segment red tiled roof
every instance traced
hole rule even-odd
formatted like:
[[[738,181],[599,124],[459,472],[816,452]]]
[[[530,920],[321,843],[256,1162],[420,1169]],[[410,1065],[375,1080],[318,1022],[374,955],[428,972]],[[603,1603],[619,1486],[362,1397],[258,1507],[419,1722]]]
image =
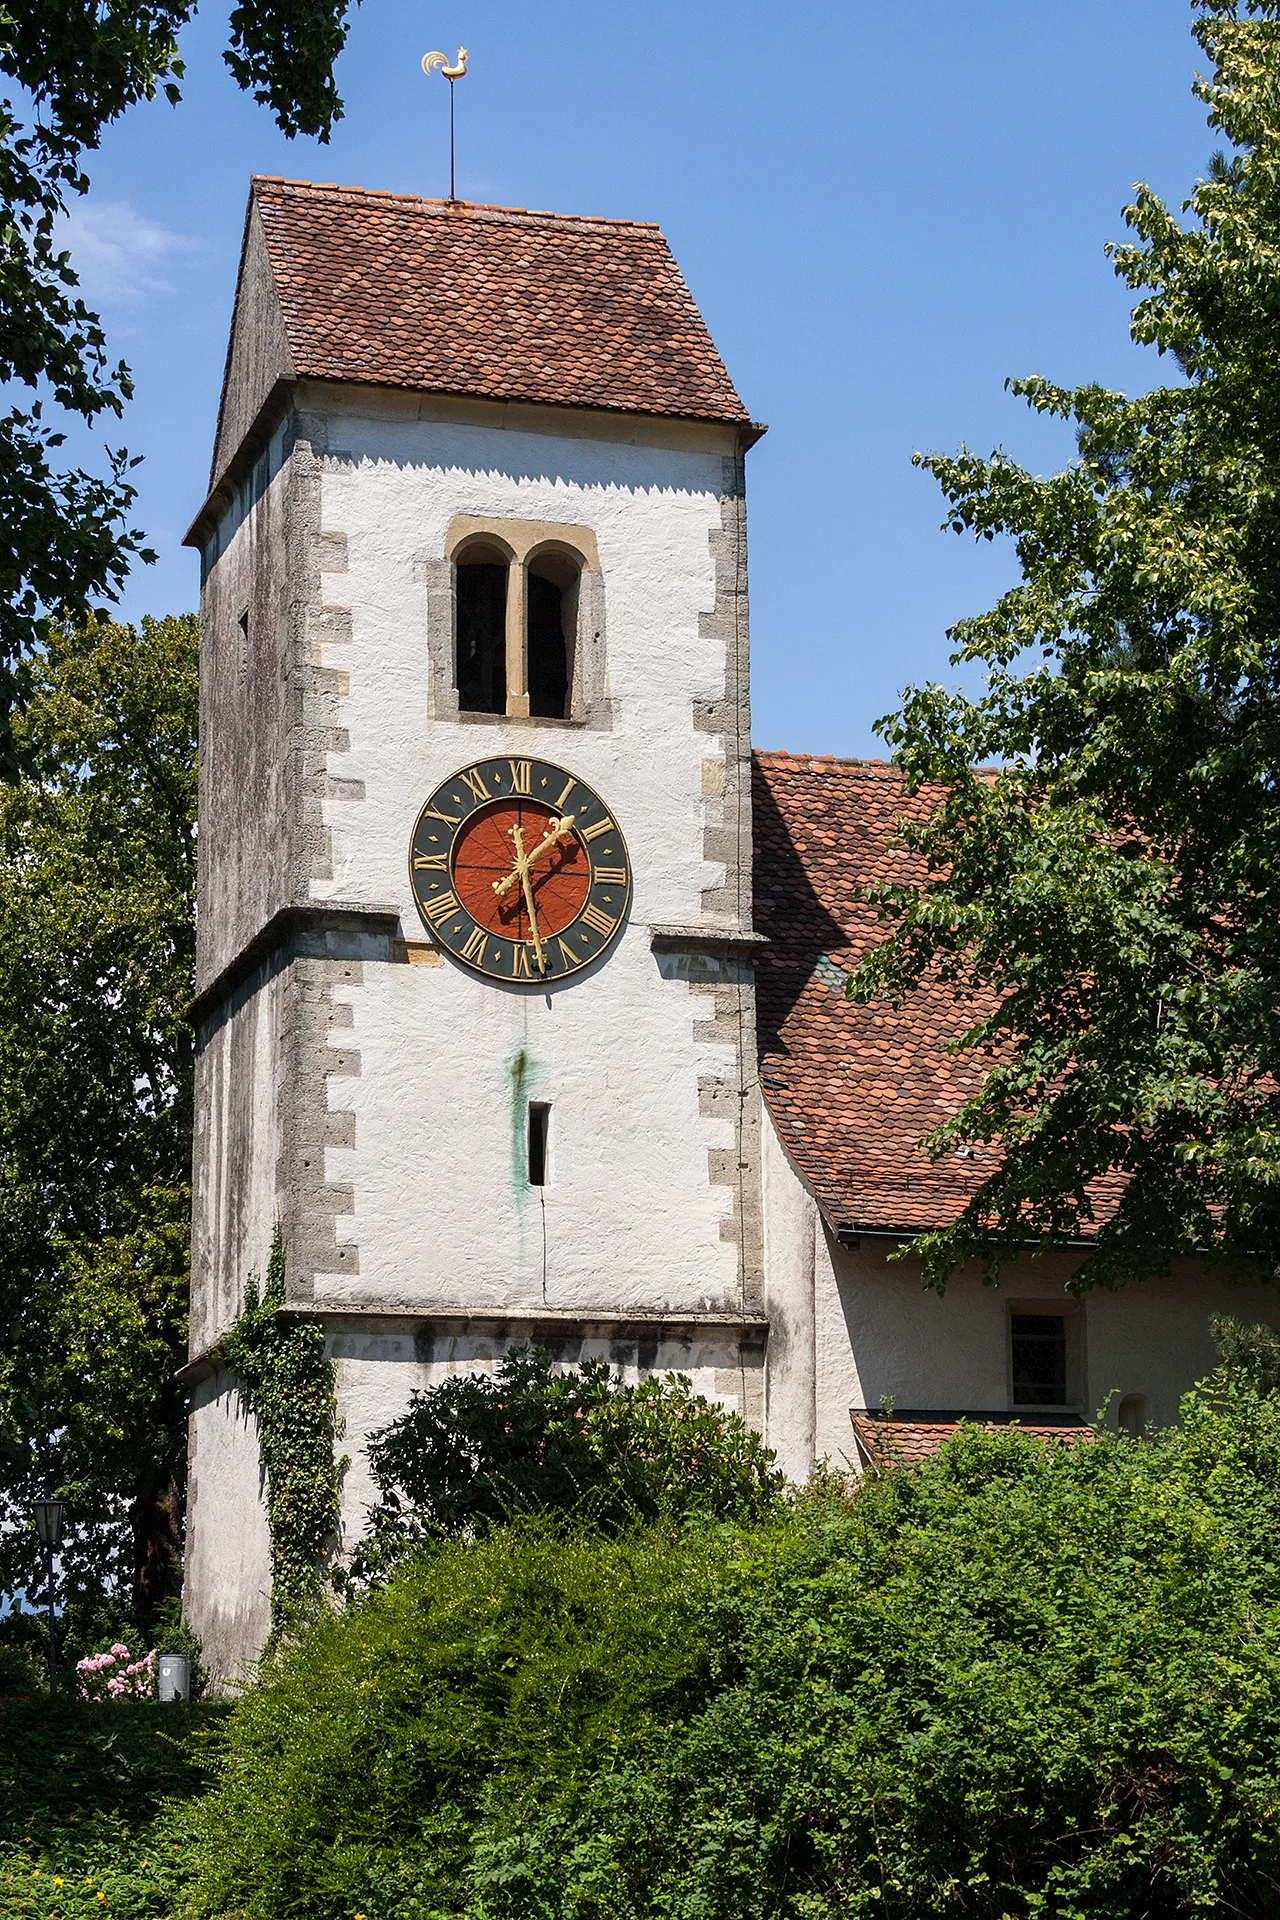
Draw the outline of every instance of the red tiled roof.
[[[445,201],[257,176],[252,185],[297,375],[503,399],[743,423],[749,420],[661,232],[653,225]]]
[[[993,1431],[1014,1427],[1018,1432],[1042,1440],[1053,1440],[1068,1444],[1093,1441],[1094,1430],[1076,1417],[1051,1424],[1025,1424],[1020,1420],[986,1420],[981,1413],[936,1419],[893,1416],[889,1418],[854,1413],[850,1415],[858,1450],[865,1467],[873,1468],[887,1464],[914,1465],[933,1453],[965,1423]]]
[[[924,987],[896,1014],[883,1002],[860,1007],[842,997],[845,975],[886,932],[873,907],[858,898],[859,888],[912,877],[916,865],[902,848],[890,845],[897,816],[925,814],[933,802],[927,791],[908,801],[900,771],[885,763],[758,752],[754,758],[755,924],[770,940],[756,965],[762,1090],[781,1139],[831,1224],[849,1229],[917,1231],[953,1219],[991,1165],[981,1157],[930,1162],[916,1144],[932,1126],[955,1111],[979,1082],[978,1063],[944,1054],[943,1044],[964,1025],[946,990]]]

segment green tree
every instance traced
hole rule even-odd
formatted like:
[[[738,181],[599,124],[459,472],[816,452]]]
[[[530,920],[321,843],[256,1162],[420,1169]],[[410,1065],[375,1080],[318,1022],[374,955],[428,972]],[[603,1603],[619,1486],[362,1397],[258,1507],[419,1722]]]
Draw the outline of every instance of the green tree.
[[[1118,274],[1137,295],[1131,337],[1176,362],[1182,377],[1134,399],[1091,385],[1068,391],[1038,377],[1010,383],[1035,411],[1074,424],[1079,455],[1063,472],[1037,479],[1002,453],[922,457],[950,500],[948,524],[959,533],[1014,540],[1022,579],[990,612],[954,627],[955,659],[988,667],[985,695],[974,700],[934,685],[911,690],[884,728],[912,792],[941,783],[932,816],[902,831],[922,863],[920,884],[877,891],[890,934],[850,984],[855,997],[900,999],[928,979],[954,991],[958,1050],[984,1063],[981,1088],[925,1142],[935,1158],[969,1142],[996,1145],[996,1163],[955,1223],[916,1242],[927,1281],[940,1288],[957,1265],[976,1256],[994,1273],[1031,1243],[1064,1245],[1097,1234],[1078,1283],[1112,1285],[1164,1271],[1175,1256],[1196,1251],[1280,1273],[1280,331],[1280,7],[1275,0],[1196,0],[1195,36],[1213,68],[1195,89],[1233,151],[1217,157],[1177,217],[1145,186],[1123,214],[1134,238],[1111,249]]]
[[[33,662],[31,703],[16,724],[29,772],[0,792],[0,1327],[0,1409],[7,1445],[0,1449],[0,1592],[40,1585],[29,1503],[43,1482],[67,1498],[66,1592],[121,1586],[147,1611],[176,1589],[185,1459],[184,1397],[172,1377],[185,1354],[192,1046],[187,1012],[193,988],[197,691],[195,618],[188,617],[52,631],[47,655]]]
[[[686,1377],[670,1375],[623,1386],[604,1362],[589,1361],[558,1372],[545,1349],[531,1346],[510,1349],[493,1375],[460,1375],[414,1394],[408,1412],[372,1438],[366,1451],[380,1498],[353,1561],[356,1578],[381,1577],[415,1548],[453,1538],[478,1536],[522,1513],[566,1517],[612,1533],[658,1517],[679,1521],[694,1515],[744,1521],[760,1520],[779,1503],[783,1485],[772,1454],[738,1416],[694,1393]]]
[[[103,0],[103,4],[67,6],[64,0],[32,0],[0,18],[0,73],[27,98],[26,121],[8,98],[0,101],[0,381],[29,389],[30,401],[0,410],[0,773],[12,773],[15,742],[8,724],[11,708],[25,699],[51,616],[82,620],[95,600],[114,599],[133,559],[145,552],[127,519],[135,495],[123,450],[108,451],[105,475],[59,464],[66,414],[88,423],[119,417],[132,390],[127,367],[111,364],[101,323],[77,295],[75,275],[59,237],[59,219],[90,184],[83,162],[109,125],[132,105],[162,90],[176,105],[183,71],[175,36],[196,11],[194,0]],[[238,83],[270,107],[283,131],[325,137],[341,109],[331,72],[343,43],[348,0],[268,0],[233,7],[226,59]]]

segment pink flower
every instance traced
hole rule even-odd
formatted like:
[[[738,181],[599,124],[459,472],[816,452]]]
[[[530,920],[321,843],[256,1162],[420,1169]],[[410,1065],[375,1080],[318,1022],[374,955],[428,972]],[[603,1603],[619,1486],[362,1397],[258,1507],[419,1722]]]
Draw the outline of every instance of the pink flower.
[[[129,1649],[124,1643],[114,1643],[110,1650],[112,1654],[119,1658],[127,1658],[129,1654]]]

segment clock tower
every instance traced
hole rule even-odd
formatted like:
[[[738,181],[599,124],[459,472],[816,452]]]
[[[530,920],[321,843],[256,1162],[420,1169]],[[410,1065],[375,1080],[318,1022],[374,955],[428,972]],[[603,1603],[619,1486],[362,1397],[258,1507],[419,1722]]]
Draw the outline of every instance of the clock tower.
[[[219,1353],[251,1272],[263,1273],[277,1225],[285,1248],[286,1310],[324,1323],[345,1427],[344,1549],[358,1537],[370,1496],[364,1439],[403,1410],[412,1391],[455,1371],[491,1368],[509,1344],[535,1338],[565,1361],[599,1355],[629,1376],[675,1368],[759,1426],[765,1334],[753,976],[744,457],[757,436],[656,228],[261,178],[253,181],[208,498],[188,537],[202,555],[200,872],[187,1607],[216,1673],[254,1657],[268,1627],[268,1558],[256,1439]]]

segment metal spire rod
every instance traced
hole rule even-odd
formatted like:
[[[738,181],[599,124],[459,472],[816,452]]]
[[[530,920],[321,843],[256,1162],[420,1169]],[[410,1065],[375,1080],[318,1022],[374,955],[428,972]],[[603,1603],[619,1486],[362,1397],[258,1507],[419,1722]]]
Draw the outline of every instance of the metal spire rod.
[[[423,72],[428,75],[438,68],[449,82],[450,116],[450,176],[449,199],[451,203],[456,200],[454,86],[457,79],[464,77],[467,71],[467,49],[459,47],[454,66],[448,64],[446,55],[438,51],[431,51],[424,55],[421,64]]]

